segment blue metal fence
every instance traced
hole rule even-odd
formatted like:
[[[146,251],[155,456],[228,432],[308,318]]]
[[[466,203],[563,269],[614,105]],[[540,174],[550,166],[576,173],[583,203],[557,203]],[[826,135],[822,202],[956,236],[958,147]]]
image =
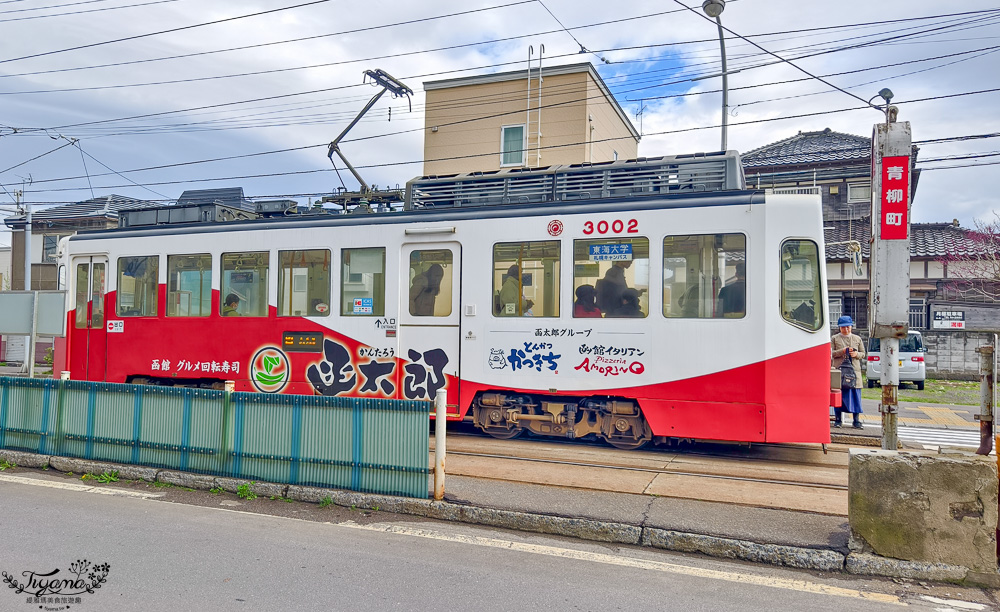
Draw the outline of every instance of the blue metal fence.
[[[423,498],[428,496],[430,406],[429,402],[226,392],[210,390],[42,379],[0,377],[0,448],[164,468],[245,479],[336,488]]]

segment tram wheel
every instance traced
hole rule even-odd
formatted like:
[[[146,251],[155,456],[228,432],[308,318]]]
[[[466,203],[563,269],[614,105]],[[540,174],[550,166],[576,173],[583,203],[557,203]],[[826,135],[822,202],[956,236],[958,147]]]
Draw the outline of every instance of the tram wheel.
[[[484,428],[483,431],[492,437],[503,440],[513,439],[522,435],[526,431],[522,428],[516,427],[511,429],[495,428]]]
[[[607,438],[604,440],[612,446],[618,449],[625,450],[635,450],[643,447],[650,442],[651,438],[639,439]]]
[[[647,422],[641,415],[637,417],[627,418],[619,417],[615,419],[611,430],[613,435],[603,435],[604,440],[613,447],[623,450],[633,450],[641,448],[650,442],[653,436]]]
[[[504,440],[517,438],[524,433],[525,429],[519,426],[515,423],[510,423],[506,420],[505,413],[501,408],[495,407],[484,407],[477,405],[473,407],[474,422],[477,428],[494,438]]]

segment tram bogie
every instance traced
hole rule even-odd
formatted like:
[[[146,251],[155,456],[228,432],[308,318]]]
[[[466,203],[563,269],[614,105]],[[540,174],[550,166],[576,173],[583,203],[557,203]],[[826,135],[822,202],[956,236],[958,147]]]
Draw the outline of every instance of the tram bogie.
[[[536,397],[520,394],[506,394],[499,392],[486,392],[477,397],[474,406],[474,424],[485,433],[500,439],[511,439],[528,432],[542,436],[562,437],[569,439],[599,439],[619,448],[640,448],[652,439],[651,431],[637,404],[633,401],[613,398],[588,398]]]

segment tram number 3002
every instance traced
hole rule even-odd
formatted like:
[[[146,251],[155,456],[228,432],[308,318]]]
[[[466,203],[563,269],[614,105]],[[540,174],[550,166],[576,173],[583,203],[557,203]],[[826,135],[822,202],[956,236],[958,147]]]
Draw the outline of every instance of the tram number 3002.
[[[583,228],[583,234],[588,235],[596,233],[601,235],[611,233],[617,234],[626,233],[638,233],[638,223],[636,219],[630,219],[624,222],[620,219],[616,219],[610,222],[602,220],[596,222],[592,221],[585,221]]]

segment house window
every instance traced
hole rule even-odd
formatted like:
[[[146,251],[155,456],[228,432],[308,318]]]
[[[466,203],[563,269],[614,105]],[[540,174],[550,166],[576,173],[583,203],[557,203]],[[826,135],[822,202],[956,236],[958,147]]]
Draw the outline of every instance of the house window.
[[[870,183],[857,184],[848,184],[848,203],[859,202],[870,202],[871,198],[871,187]]]
[[[927,311],[925,299],[921,298],[911,298],[909,301],[909,325],[911,329],[926,329],[927,318],[926,315]]]
[[[58,242],[62,236],[56,235],[45,235],[43,238],[43,262],[55,261],[57,258]]]
[[[501,127],[501,137],[502,155],[501,166],[520,166],[524,164],[526,143],[525,142],[525,125],[514,125]]]
[[[831,328],[836,328],[838,327],[837,323],[839,318],[843,313],[843,302],[841,296],[832,297],[832,296],[828,298],[828,305]]]

